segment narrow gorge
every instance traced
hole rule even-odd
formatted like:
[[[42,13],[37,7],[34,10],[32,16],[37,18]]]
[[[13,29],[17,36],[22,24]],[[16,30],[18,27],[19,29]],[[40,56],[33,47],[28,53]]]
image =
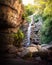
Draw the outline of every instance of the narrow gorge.
[[[49,15],[48,21],[47,19],[45,22],[44,24],[43,16],[41,15],[44,15],[39,13],[41,12],[38,12],[39,8],[37,10],[37,6],[32,5],[30,4],[27,6],[25,6],[22,2],[22,0],[0,0],[0,65],[29,65],[27,64],[32,65],[52,65],[52,38],[51,34],[52,36],[52,30],[51,32],[52,26],[49,25],[52,24],[51,21],[52,23],[52,19]],[[40,38],[41,34],[42,36],[41,40],[40,39]],[[46,44],[45,43],[45,42],[50,42]],[[48,36],[48,41],[47,39]],[[32,8],[32,12],[31,10]],[[45,39],[44,37],[45,35]],[[51,39],[51,43],[50,41]],[[45,18],[46,20],[46,17]],[[41,29],[42,27],[42,30]],[[42,35],[41,33],[42,32]],[[42,40],[42,43],[41,41]],[[45,44],[42,44],[43,43]]]

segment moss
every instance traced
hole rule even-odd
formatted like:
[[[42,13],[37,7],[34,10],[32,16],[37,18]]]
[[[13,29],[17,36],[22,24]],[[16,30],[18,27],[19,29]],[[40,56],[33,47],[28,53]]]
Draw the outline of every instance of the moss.
[[[24,38],[24,33],[19,29],[17,33],[13,34],[14,38],[15,42],[14,40],[14,45],[18,47],[22,46],[21,45],[21,43]]]
[[[19,0],[19,3],[23,2],[21,1],[23,0]]]

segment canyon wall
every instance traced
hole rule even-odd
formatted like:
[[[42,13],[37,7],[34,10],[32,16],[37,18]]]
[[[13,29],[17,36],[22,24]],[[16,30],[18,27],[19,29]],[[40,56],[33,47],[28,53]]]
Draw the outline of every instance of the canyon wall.
[[[5,52],[7,50],[7,46],[13,44],[14,43],[14,39],[13,34],[16,34],[19,28],[23,22],[22,18],[23,10],[23,5],[21,1],[22,0],[0,0],[0,50],[1,52]]]

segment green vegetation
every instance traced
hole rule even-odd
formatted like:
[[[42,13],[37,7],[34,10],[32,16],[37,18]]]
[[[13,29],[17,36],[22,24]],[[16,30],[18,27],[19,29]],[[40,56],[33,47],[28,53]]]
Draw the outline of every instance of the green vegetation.
[[[23,34],[22,30],[19,29],[17,33],[13,34],[14,40],[15,38],[14,45],[18,47],[21,46],[21,43],[24,38],[24,32]]]
[[[38,4],[34,5],[37,7],[38,13],[39,14],[41,14],[42,15],[43,23],[41,30],[41,34],[39,35],[41,35],[40,39],[41,37],[41,43],[46,44],[47,44],[52,41],[52,12],[51,14],[52,10],[52,0],[35,0],[33,1]],[[37,17],[34,18],[37,20]]]
[[[50,17],[48,17],[44,22],[42,27],[41,30],[41,43],[43,44],[47,44],[52,41],[52,18]]]
[[[32,15],[35,11],[35,9],[33,5],[29,4],[25,6],[24,5],[25,12],[27,15],[28,16]]]
[[[38,22],[38,17],[39,19],[40,15],[34,15],[34,22]]]
[[[42,24],[43,22],[43,24],[41,28],[41,35],[40,33],[41,37],[40,36],[41,40],[41,43],[45,43],[46,44],[50,42],[51,42],[52,36],[52,30],[51,32],[52,28],[52,0],[34,0],[35,4],[33,5],[29,4],[26,6],[24,6],[25,14],[24,12],[24,17],[29,23],[30,21],[29,17],[28,19],[27,17],[31,15],[32,15],[32,14],[37,12],[37,15],[34,15],[34,21],[37,22],[39,17],[41,16],[43,20]]]
[[[30,18],[28,16],[32,15],[35,11],[35,9],[34,5],[29,4],[25,6],[24,7],[24,12],[22,16],[22,18],[26,19],[29,23],[30,22]]]
[[[31,22],[31,19],[28,17],[26,17],[26,21],[29,22]]]
[[[51,16],[52,15],[51,11],[52,13],[52,0],[34,0],[35,3],[38,3],[34,5],[38,8],[37,9],[39,14],[50,15],[51,12]]]
[[[23,0],[19,0],[19,3],[23,2],[21,1]]]

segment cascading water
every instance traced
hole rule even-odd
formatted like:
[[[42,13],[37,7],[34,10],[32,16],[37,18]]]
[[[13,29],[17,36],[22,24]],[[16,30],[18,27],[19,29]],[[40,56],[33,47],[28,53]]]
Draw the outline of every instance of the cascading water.
[[[27,45],[28,47],[30,45],[30,41],[31,31],[32,24],[34,23],[33,16],[32,14],[30,17],[31,19],[31,23],[30,21],[27,33],[28,42]]]
[[[38,14],[37,13],[36,11],[36,13],[30,16],[29,16],[31,20],[31,23],[30,21],[28,29],[27,34],[27,39],[28,43],[25,45],[28,46],[32,43],[29,41],[31,41],[30,39],[31,35],[31,31],[32,33],[31,29],[33,24],[34,24],[39,26],[38,30],[41,26],[42,24],[42,19],[43,18],[39,17],[39,22],[38,23],[34,23],[34,15]]]

